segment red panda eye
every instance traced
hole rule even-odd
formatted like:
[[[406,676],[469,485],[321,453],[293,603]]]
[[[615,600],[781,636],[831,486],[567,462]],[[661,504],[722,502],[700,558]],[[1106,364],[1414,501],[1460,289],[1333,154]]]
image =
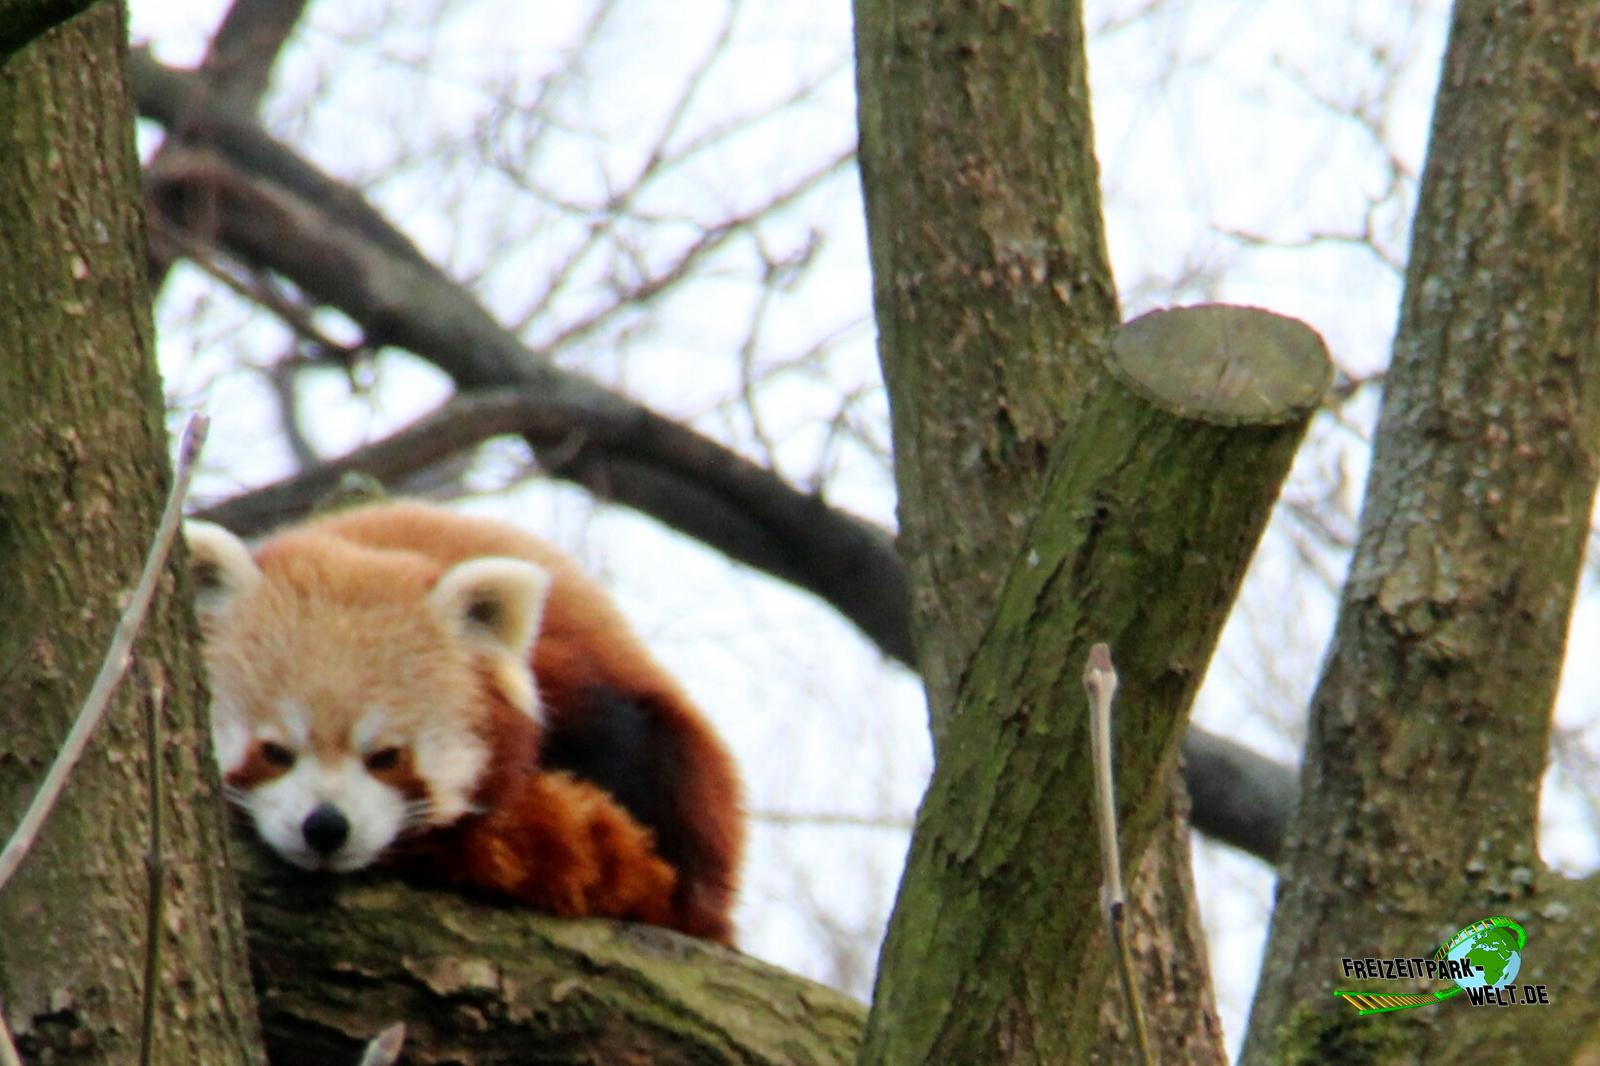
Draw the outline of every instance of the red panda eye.
[[[275,766],[284,767],[292,766],[296,759],[295,753],[283,745],[269,741],[263,741],[260,746],[260,754],[265,761]]]
[[[368,770],[375,772],[380,772],[393,769],[398,765],[401,753],[398,747],[387,747],[366,755],[364,762]]]

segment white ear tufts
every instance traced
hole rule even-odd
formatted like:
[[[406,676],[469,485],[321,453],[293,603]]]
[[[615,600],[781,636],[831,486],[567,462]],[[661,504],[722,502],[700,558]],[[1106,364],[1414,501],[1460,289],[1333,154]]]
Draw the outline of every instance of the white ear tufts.
[[[486,557],[463,562],[445,572],[429,595],[429,601],[443,619],[470,639],[520,662],[525,662],[539,629],[551,581],[549,573],[537,564],[514,558]]]
[[[261,573],[244,541],[220,526],[199,520],[190,520],[183,525],[190,563],[196,586],[196,612],[202,623],[207,624],[214,620],[236,596],[253,590],[261,581]]]

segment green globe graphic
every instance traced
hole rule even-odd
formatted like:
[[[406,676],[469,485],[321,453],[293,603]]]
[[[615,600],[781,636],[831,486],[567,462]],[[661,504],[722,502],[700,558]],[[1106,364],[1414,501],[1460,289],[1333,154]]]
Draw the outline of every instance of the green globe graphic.
[[[1505,919],[1489,919],[1462,930],[1446,944],[1445,957],[1455,961],[1465,961],[1475,972],[1469,977],[1456,979],[1456,983],[1462,990],[1486,988],[1496,990],[1504,988],[1515,980],[1521,966],[1521,948],[1526,938],[1519,927]]]
[[[1334,989],[1333,994],[1349,1003],[1362,1016],[1410,1009],[1444,1002],[1469,991],[1475,993],[1474,1003],[1503,1001],[1488,996],[1512,985],[1519,973],[1527,934],[1519,923],[1505,916],[1492,916],[1467,925],[1439,946],[1428,966],[1430,977],[1444,977],[1446,969],[1467,972],[1467,976],[1451,978],[1456,986],[1430,990],[1388,992],[1384,991]],[[1374,977],[1370,967],[1378,960],[1368,960],[1365,974],[1356,969],[1363,961],[1348,958],[1344,960],[1345,974],[1365,979]],[[1538,986],[1538,999],[1524,998],[1523,1002],[1548,1003],[1542,986]],[[1448,968],[1434,964],[1446,960],[1460,964]],[[1419,965],[1425,961],[1419,958],[1413,961]]]

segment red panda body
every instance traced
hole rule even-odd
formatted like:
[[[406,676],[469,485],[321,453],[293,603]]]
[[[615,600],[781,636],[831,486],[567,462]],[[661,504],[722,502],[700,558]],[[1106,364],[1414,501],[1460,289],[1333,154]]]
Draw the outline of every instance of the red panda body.
[[[565,917],[604,916],[647,922],[724,943],[732,940],[731,910],[743,837],[739,784],[732,760],[698,710],[645,649],[605,593],[554,548],[510,526],[416,503],[366,506],[292,527],[250,554],[227,532],[200,524],[189,536],[203,586],[198,601],[213,689],[213,733],[229,793],[253,817],[263,838],[292,863],[337,871],[382,862],[415,876],[494,894]]]

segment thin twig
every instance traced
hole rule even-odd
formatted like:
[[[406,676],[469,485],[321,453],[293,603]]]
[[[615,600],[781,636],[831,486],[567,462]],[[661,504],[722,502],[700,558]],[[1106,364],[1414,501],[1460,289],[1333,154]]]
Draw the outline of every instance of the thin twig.
[[[393,1066],[403,1049],[406,1032],[406,1028],[403,1022],[396,1022],[385,1028],[366,1045],[358,1066]]]
[[[820,811],[814,812],[761,809],[748,812],[749,820],[781,826],[876,829],[903,832],[912,829],[912,818],[901,815],[870,815]]]
[[[202,445],[209,420],[203,415],[194,415],[186,426],[174,475],[172,488],[137,585],[119,622],[101,669],[79,714],[31,804],[0,854],[0,891],[23,861],[59,796],[70,773],[84,751],[130,661],[132,645],[146,613],[178,527],[194,461]]]
[[[151,679],[146,704],[147,757],[149,765],[150,815],[149,851],[146,859],[148,880],[146,938],[140,1066],[152,1066],[156,1026],[156,1016],[165,871],[163,856],[162,815],[162,768],[160,722],[166,699],[165,671],[157,664],[155,676]]]
[[[5,1020],[4,1004],[0,1002],[0,1066],[23,1066],[12,1036]]]
[[[1118,967],[1124,997],[1142,1062],[1149,1066],[1154,1063],[1145,1015],[1140,997],[1125,927],[1125,915],[1112,762],[1111,729],[1111,705],[1117,685],[1117,677],[1106,643],[1097,643],[1091,648],[1086,664],[1083,679],[1091,710],[1091,740],[1103,869],[1102,901]]]

